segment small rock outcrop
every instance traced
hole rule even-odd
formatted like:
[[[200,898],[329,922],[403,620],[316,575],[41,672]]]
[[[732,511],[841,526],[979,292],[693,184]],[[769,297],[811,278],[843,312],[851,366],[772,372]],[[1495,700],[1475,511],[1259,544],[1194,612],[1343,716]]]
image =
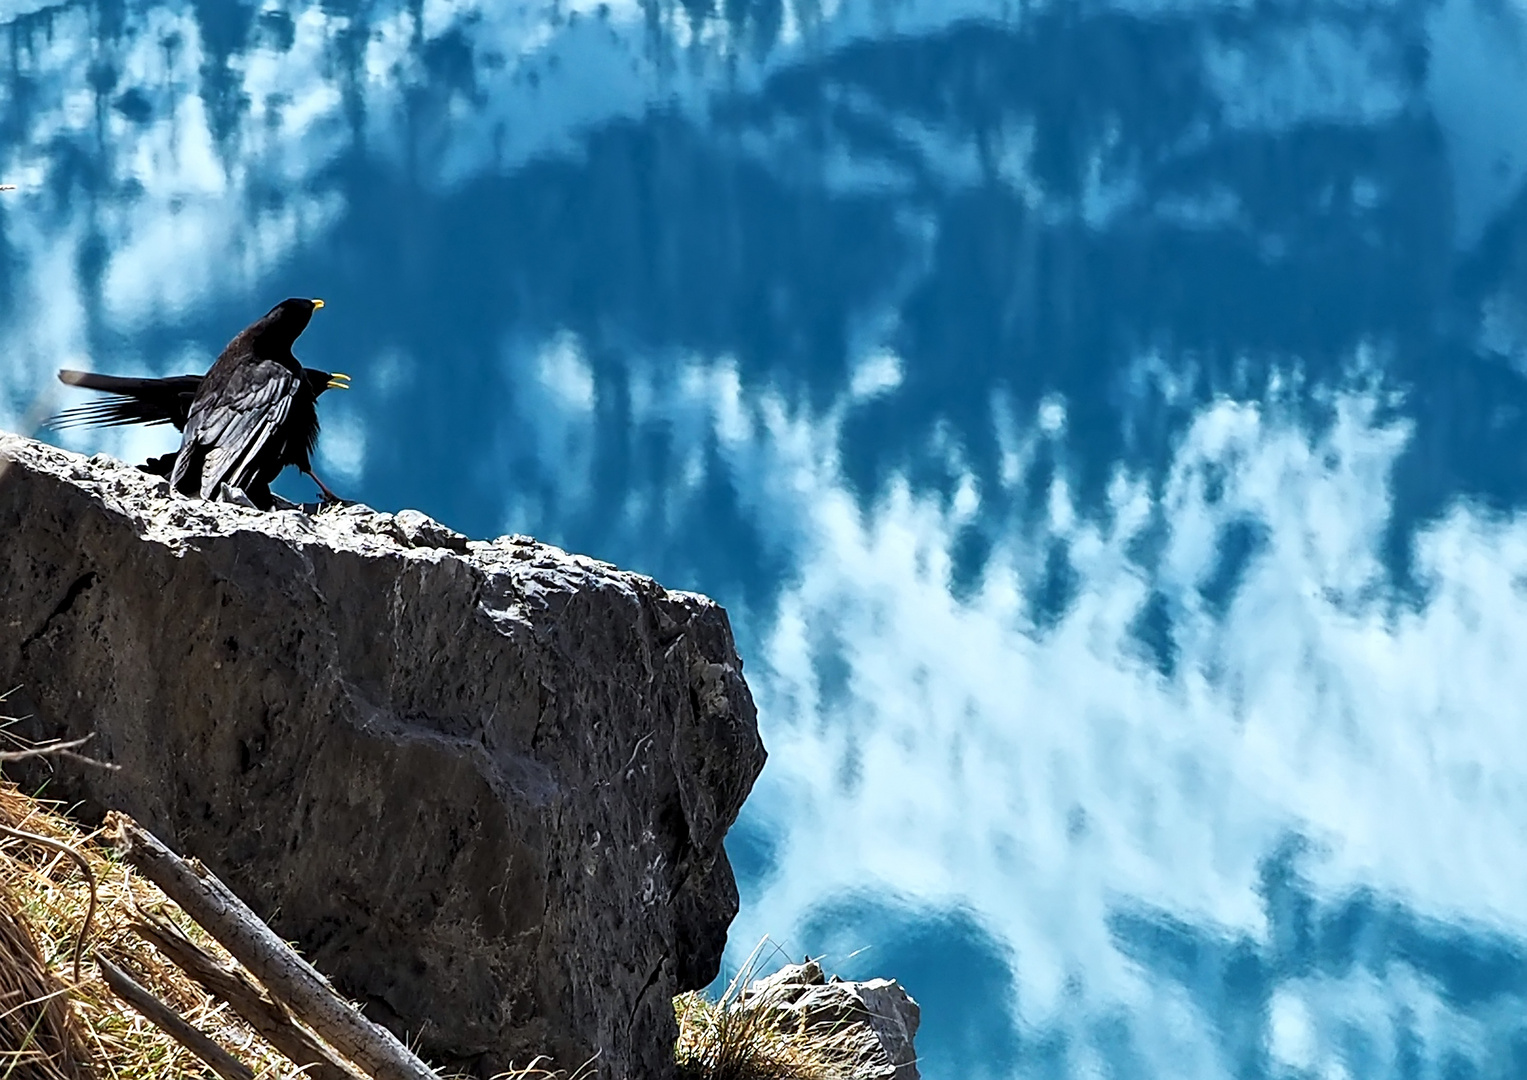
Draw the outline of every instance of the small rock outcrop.
[[[710,600],[517,536],[474,542],[414,511],[386,515],[356,505],[311,516],[293,510],[268,513],[174,496],[165,482],[105,456],[88,458],[0,433],[0,684],[22,688],[7,704],[31,715],[21,730],[32,738],[94,736],[87,752],[118,767],[114,772],[59,762],[46,792],[81,804],[86,816],[120,808],[215,871],[366,1010],[440,1062],[486,1075],[547,1052],[568,1069],[596,1056],[601,1077],[660,1080],[673,1074],[674,995],[713,979],[739,898],[722,843],[766,757],[725,612]]]
[[[844,1080],[918,1080],[914,1040],[920,1021],[920,1008],[896,980],[880,979],[856,982],[827,977],[818,961],[808,961],[804,964],[787,966],[766,978],[751,983],[739,999],[739,1008],[762,1011],[776,1028],[811,1036],[815,1042],[834,1047],[834,1057],[844,1059]]]

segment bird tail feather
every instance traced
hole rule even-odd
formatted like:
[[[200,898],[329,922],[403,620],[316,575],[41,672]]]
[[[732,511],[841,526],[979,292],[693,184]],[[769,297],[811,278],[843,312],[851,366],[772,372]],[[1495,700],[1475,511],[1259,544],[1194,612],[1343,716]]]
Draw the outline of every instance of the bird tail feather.
[[[67,385],[119,394],[135,394],[151,388],[164,381],[159,379],[115,376],[69,369],[61,369],[58,373],[59,380]]]

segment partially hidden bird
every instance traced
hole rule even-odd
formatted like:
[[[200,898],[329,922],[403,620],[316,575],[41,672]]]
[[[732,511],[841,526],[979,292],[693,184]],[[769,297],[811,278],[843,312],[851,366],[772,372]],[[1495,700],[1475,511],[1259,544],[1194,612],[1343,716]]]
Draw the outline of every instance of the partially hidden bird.
[[[292,353],[292,345],[324,301],[293,298],[284,301],[232,339],[207,374],[138,379],[67,370],[58,372],[61,382],[106,393],[112,396],[62,411],[48,423],[53,427],[172,424],[184,433],[179,451],[148,460],[140,468],[169,478],[182,493],[214,497],[225,483],[260,509],[270,509],[277,500],[268,487],[286,465],[295,465],[318,485],[326,502],[342,502],[313,471],[310,460],[319,430],[315,399],[328,389],[348,388],[349,376],[300,366]]]

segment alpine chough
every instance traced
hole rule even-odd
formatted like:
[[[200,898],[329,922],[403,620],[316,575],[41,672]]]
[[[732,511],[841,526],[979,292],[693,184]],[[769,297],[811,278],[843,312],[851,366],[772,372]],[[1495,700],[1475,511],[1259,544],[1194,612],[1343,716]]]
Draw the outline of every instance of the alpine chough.
[[[62,368],[57,377],[67,385],[103,392],[112,396],[63,410],[47,420],[43,426],[57,430],[88,426],[160,425],[171,424],[179,431],[183,431],[189,416],[190,405],[205,376],[191,374],[159,378],[115,376]],[[329,389],[348,389],[349,375],[304,367],[303,375],[315,398]],[[178,452],[171,452],[147,460],[138,467],[148,473],[169,478]]]
[[[292,353],[292,346],[323,301],[293,298],[281,302],[233,338],[203,378],[189,401],[181,442],[170,473],[171,484],[180,492],[212,499],[226,485],[246,495],[255,506],[268,510],[274,502],[268,486],[286,465],[295,465],[318,485],[326,502],[342,502],[313,472],[310,461],[319,430],[316,406],[318,392]]]

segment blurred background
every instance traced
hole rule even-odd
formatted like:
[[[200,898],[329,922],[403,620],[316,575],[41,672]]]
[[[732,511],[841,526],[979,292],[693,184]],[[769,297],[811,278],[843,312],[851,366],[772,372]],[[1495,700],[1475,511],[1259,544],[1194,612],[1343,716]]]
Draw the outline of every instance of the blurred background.
[[[930,1080],[1527,1077],[1527,14],[1517,0],[1024,3],[1001,0],[257,0],[9,0],[0,7],[0,179],[20,187],[0,196],[0,426],[31,432],[45,413],[88,397],[54,381],[60,365],[155,375],[202,371],[235,332],[288,294],[327,300],[296,350],[309,365],[351,373],[355,390],[324,396],[318,472],[343,494],[383,509],[418,508],[476,537],[519,531],[715,597],[731,611],[771,760],[729,841],[743,898],[728,955],[738,964],[763,934],[848,976],[896,976],[924,1006],[918,1046]],[[46,437],[139,460],[178,444],[159,430]],[[290,471],[277,489],[309,501],[312,484]]]

